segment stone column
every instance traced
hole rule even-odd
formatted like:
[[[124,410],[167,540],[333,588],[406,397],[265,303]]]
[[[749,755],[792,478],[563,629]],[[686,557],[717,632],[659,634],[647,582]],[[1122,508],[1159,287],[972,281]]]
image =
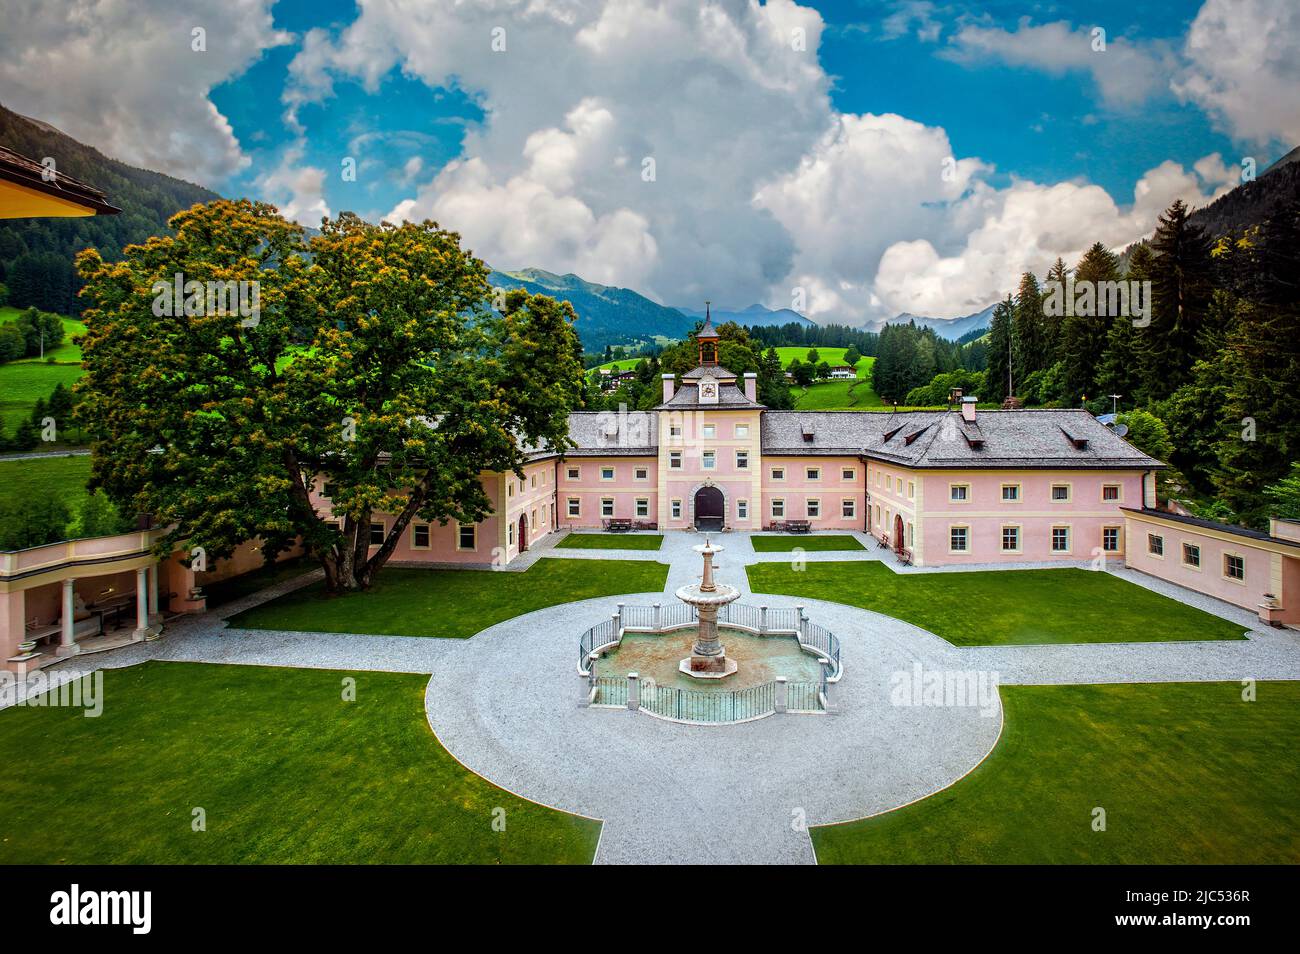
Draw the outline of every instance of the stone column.
[[[62,614],[61,625],[60,644],[56,651],[56,655],[63,656],[76,655],[80,650],[74,639],[75,613],[75,579],[68,579],[63,581],[62,588],[61,610]]]
[[[631,710],[636,710],[640,708],[639,677],[637,673],[633,672],[628,674],[627,708]]]
[[[764,605],[760,605],[760,633],[766,634],[768,630],[768,624],[767,620],[768,606]]]
[[[783,676],[777,676],[775,690],[775,711],[778,713],[784,713],[788,711],[788,694],[789,690],[787,677]]]
[[[143,641],[148,634],[148,571],[146,567],[140,567],[136,572],[136,597],[137,625],[132,634],[132,639],[136,641]]]
[[[148,617],[150,625],[155,625],[161,621],[161,616],[159,610],[159,576],[160,566],[157,562],[148,568]]]

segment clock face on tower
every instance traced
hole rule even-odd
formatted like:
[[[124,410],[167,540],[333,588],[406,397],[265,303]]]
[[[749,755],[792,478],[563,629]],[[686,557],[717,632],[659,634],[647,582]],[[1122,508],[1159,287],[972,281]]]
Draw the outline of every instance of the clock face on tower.
[[[699,385],[699,399],[701,403],[716,403],[718,399],[718,384],[713,378],[703,378]]]

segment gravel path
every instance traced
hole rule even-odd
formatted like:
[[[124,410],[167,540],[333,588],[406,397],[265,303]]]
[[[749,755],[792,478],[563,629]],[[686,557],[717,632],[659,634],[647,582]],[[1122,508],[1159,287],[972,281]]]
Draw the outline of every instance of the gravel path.
[[[916,673],[976,671],[1005,684],[1267,679],[1300,679],[1300,635],[1291,629],[1253,632],[1243,641],[959,648],[904,621],[840,604],[748,593],[745,563],[790,560],[789,554],[755,554],[746,534],[718,534],[713,540],[726,548],[716,562],[721,581],[740,587],[747,601],[781,607],[802,603],[813,620],[831,628],[842,639],[845,676],[831,691],[835,711],[825,715],[778,715],[737,726],[684,726],[625,710],[584,707],[585,681],[576,675],[577,638],[586,627],[607,618],[614,604],[664,602],[677,587],[699,580],[698,534],[669,532],[660,551],[555,550],[556,534],[530,557],[657,560],[670,566],[665,591],[581,601],[543,609],[490,627],[469,640],[225,629],[217,613],[170,622],[164,640],[66,661],[60,670],[127,666],[149,659],[429,673],[426,712],[437,737],[466,767],[521,796],[604,820],[598,863],[808,863],[814,861],[807,826],[861,817],[905,804],[949,785],[980,763],[1002,731],[1002,708],[995,692],[989,705],[894,705],[890,688]],[[1120,568],[1117,575],[1251,628],[1252,614]],[[318,570],[221,608],[225,617],[319,578]],[[862,534],[866,551],[805,552],[807,562],[890,559]]]

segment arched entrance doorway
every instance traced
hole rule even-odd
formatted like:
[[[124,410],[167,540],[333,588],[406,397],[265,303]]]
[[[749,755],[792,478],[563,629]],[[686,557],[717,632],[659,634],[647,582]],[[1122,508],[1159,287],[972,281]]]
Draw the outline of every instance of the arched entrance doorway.
[[[696,492],[694,500],[694,525],[696,529],[710,531],[721,530],[724,524],[725,510],[724,496],[721,490],[716,487],[707,486],[701,488]]]
[[[519,552],[522,553],[528,549],[528,527],[527,514],[519,516],[518,532]]]
[[[894,527],[894,548],[895,552],[901,555],[905,549],[904,530],[904,525],[901,516],[896,515]]]

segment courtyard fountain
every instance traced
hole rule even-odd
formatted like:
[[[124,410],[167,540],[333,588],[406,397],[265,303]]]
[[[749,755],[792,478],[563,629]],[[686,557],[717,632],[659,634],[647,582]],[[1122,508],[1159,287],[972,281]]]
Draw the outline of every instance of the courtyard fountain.
[[[720,608],[738,599],[741,592],[731,585],[715,583],[713,572],[713,557],[724,549],[714,545],[706,538],[705,543],[692,548],[703,557],[703,572],[701,582],[681,587],[676,591],[677,598],[694,609],[698,617],[698,633],[690,655],[680,661],[679,668],[682,673],[698,679],[721,679],[736,673],[739,667],[735,660],[727,658],[725,646],[721,643],[718,633],[718,614]]]

